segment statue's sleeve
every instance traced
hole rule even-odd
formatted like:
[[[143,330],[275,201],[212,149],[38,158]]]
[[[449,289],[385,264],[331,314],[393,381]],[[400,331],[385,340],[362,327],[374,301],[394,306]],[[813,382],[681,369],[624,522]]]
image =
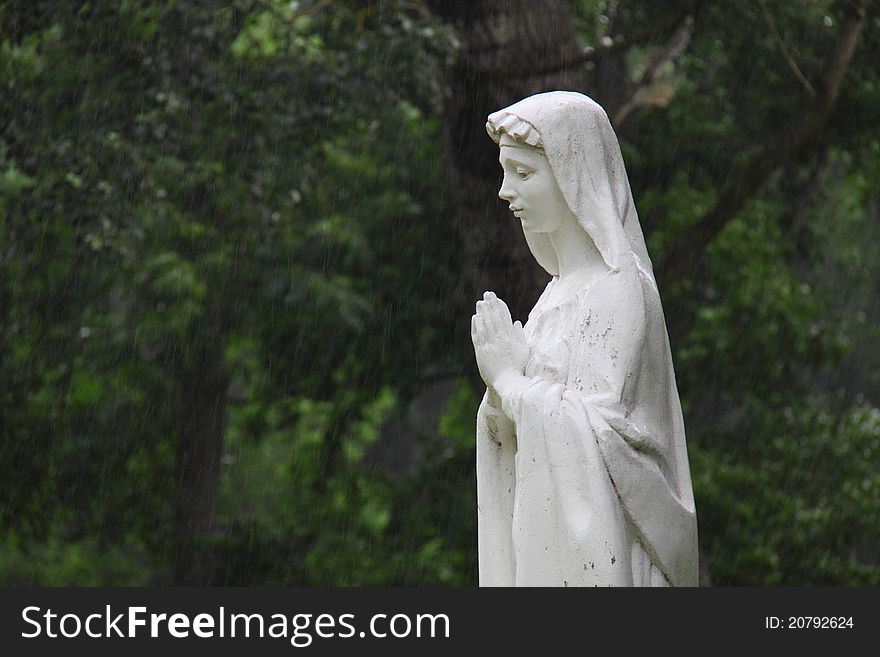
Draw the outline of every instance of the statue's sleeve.
[[[528,441],[542,441],[536,448],[546,453],[554,488],[560,537],[571,562],[571,577],[575,576],[585,554],[613,552],[612,563],[603,562],[608,581],[639,585],[635,549],[642,546],[652,563],[672,584],[693,583],[678,574],[686,569],[691,538],[688,532],[694,526],[693,509],[679,499],[676,482],[669,480],[673,429],[662,395],[649,394],[652,386],[665,386],[663,378],[652,380],[657,368],[658,329],[649,325],[653,314],[646,302],[644,285],[635,267],[610,272],[580,296],[572,324],[568,329],[572,338],[571,359],[565,384],[535,378],[521,380],[515,389],[502,391],[503,408],[514,424],[521,450]]]
[[[512,522],[515,487],[515,466],[516,438],[512,423],[502,411],[490,403],[488,390],[480,405],[477,415],[477,499],[479,574],[481,586],[514,586],[514,559],[512,541]]]

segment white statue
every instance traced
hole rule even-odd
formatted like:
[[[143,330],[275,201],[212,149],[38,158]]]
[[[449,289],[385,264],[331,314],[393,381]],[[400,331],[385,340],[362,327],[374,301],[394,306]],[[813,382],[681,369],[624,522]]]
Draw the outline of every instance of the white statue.
[[[552,277],[524,326],[512,321],[507,305],[492,292],[486,292],[472,319],[472,335],[478,366],[488,389],[477,415],[477,458],[480,585],[487,586],[696,586],[698,581],[696,519],[682,418],[662,307],[615,134],[603,109],[588,97],[574,92],[551,92],[532,96],[488,116],[487,130],[499,146],[504,178],[499,194],[520,221],[534,258]]]

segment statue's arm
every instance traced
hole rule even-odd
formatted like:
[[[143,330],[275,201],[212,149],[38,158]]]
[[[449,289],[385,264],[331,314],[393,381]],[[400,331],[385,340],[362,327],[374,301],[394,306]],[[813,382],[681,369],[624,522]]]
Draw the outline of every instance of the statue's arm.
[[[516,487],[515,458],[516,446],[512,424],[500,410],[489,403],[489,393],[484,396],[477,415],[477,439],[476,450],[479,577],[481,586],[512,586],[515,582],[515,564],[512,536],[513,506]]]

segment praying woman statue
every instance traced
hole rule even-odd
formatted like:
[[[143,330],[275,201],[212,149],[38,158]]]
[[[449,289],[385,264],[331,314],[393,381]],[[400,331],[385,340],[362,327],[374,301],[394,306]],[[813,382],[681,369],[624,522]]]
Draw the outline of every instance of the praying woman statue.
[[[477,453],[479,568],[480,586],[697,586],[697,527],[683,423],[662,306],[633,201],[618,141],[604,110],[584,94],[556,91],[532,96],[488,116],[487,131],[498,145],[504,176],[499,194],[519,220],[533,256],[552,277],[523,325],[513,321],[507,305],[492,292],[485,292],[472,319],[472,336],[478,367],[488,389],[477,414]]]

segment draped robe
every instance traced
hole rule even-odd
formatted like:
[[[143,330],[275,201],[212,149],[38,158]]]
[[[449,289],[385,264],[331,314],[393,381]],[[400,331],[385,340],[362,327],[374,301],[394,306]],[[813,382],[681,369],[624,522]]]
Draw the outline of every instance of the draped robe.
[[[588,287],[578,289],[553,306],[547,300],[560,279],[553,278],[531,313],[524,329],[531,351],[522,386],[505,393],[501,409],[491,406],[486,395],[477,414],[478,509],[480,582],[484,586],[653,586],[696,585],[696,527],[687,463],[676,459],[674,436],[685,436],[668,353],[668,345],[658,296],[634,263],[603,275]]]
[[[478,529],[480,584],[486,586],[695,586],[697,582],[697,527],[683,423],[663,311],[616,138],[604,110],[587,96],[570,92],[552,92],[534,95],[491,115],[486,129],[496,142],[504,132],[527,146],[543,149],[570,210],[596,246],[609,270],[596,279],[558,278],[558,259],[546,234],[526,232],[527,243],[539,264],[553,277],[523,327],[531,352],[523,376],[512,388],[498,391],[501,403],[491,404],[488,390],[477,414]]]

